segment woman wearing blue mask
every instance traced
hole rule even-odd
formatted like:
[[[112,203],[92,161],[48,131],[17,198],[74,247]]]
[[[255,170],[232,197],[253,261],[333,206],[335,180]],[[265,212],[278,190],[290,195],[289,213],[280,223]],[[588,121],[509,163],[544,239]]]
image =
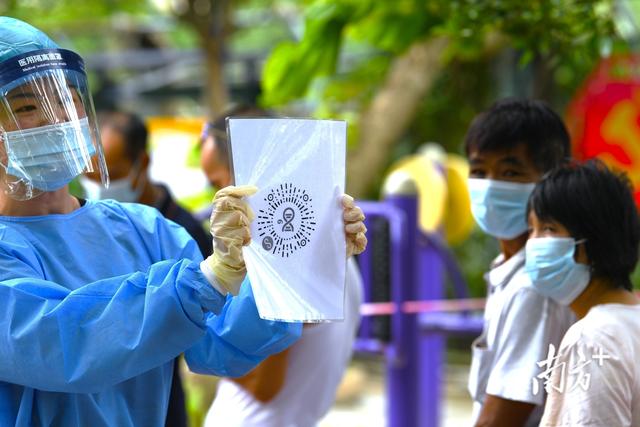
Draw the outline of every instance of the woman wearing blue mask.
[[[566,333],[558,349],[550,349],[547,360],[541,362],[541,373],[536,378],[545,383],[548,395],[541,426],[640,426],[640,372],[636,364],[640,356],[640,300],[632,291],[630,276],[637,263],[640,238],[640,222],[628,178],[612,172],[600,162],[595,161],[582,165],[570,165],[555,170],[537,184],[529,200],[528,217],[530,236],[526,246],[526,270],[539,292],[572,309],[579,319]]]

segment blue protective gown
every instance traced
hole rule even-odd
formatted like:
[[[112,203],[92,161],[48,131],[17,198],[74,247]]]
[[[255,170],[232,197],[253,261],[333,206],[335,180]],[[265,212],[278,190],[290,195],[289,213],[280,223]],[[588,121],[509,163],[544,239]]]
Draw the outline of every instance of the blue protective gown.
[[[0,217],[0,426],[163,426],[167,408],[174,357],[184,352],[189,366],[194,372],[228,376],[243,375],[270,354],[283,350],[300,336],[302,326],[259,319],[250,285],[246,280],[238,296],[226,298],[212,288],[198,268],[202,258],[196,244],[182,228],[162,217],[155,209],[135,204],[123,204],[113,201],[87,201],[84,206],[69,214],[28,217]]]

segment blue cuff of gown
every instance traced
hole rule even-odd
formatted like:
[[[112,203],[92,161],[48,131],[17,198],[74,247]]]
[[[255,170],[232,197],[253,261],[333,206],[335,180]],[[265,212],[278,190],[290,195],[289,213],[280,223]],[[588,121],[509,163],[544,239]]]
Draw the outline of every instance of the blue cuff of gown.
[[[218,315],[222,310],[226,301],[226,297],[216,290],[211,285],[200,269],[199,263],[194,262],[190,262],[187,269],[191,277],[193,278],[186,283],[195,290],[201,305],[204,310]]]

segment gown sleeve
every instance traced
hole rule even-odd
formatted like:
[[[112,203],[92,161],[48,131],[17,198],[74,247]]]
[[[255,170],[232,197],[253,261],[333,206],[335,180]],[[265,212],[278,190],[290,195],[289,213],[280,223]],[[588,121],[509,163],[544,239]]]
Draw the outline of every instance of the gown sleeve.
[[[232,377],[241,376],[247,373],[268,356],[284,350],[298,339],[302,332],[302,324],[281,322],[261,319],[258,314],[257,308],[249,280],[245,279],[237,296],[229,297],[220,314],[208,314],[206,321],[206,334],[199,342],[185,353],[185,358],[190,369],[196,373]]]
[[[196,263],[187,260],[158,262],[146,271],[94,281],[74,290],[70,290],[59,284],[40,278],[37,272],[21,259],[8,256],[3,245],[0,251],[0,264],[4,273],[0,285],[0,380],[40,390],[73,393],[93,393],[136,376],[167,362],[195,343],[205,334],[206,326],[204,311],[199,300],[199,288],[206,282]],[[7,268],[14,278],[7,278]]]

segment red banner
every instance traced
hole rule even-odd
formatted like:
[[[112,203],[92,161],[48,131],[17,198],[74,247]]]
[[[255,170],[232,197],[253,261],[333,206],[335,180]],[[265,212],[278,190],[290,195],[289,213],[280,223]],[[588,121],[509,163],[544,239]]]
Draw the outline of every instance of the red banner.
[[[574,158],[581,160],[598,157],[612,168],[626,172],[634,185],[636,202],[640,207],[640,56],[630,54],[623,56],[616,56],[603,60],[585,82],[570,105],[567,116],[567,122],[572,139]]]

